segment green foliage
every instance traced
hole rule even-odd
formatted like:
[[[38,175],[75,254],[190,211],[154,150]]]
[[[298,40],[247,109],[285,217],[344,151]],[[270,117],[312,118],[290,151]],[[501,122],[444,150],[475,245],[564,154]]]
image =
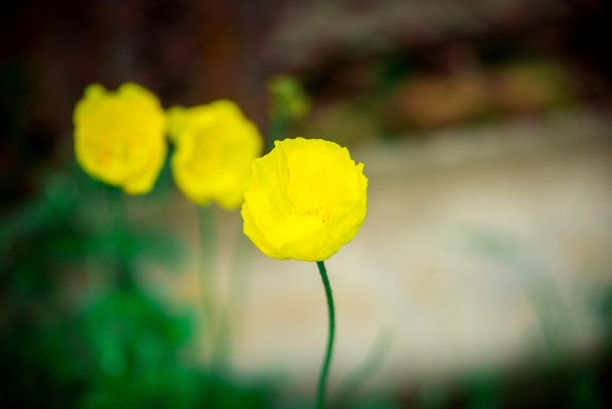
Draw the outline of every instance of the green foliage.
[[[79,172],[52,176],[41,194],[3,217],[0,233],[0,307],[0,371],[3,381],[0,385],[0,407],[40,408],[45,407],[80,408],[191,408],[204,407],[227,408],[267,408],[275,391],[270,385],[254,386],[240,383],[228,376],[208,372],[191,361],[185,344],[195,334],[191,314],[170,315],[162,303],[144,292],[136,279],[141,259],[177,267],[187,252],[179,239],[158,228],[136,226],[126,219],[123,203],[126,199],[121,192],[92,181]],[[153,192],[149,198],[153,202],[160,201]]]

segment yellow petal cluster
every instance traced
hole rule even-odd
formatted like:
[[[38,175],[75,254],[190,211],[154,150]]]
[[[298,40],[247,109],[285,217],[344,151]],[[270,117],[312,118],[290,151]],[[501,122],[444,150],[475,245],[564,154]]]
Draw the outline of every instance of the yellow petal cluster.
[[[165,138],[165,115],[158,99],[149,91],[134,83],[124,83],[115,93],[108,91],[100,84],[93,84],[87,87],[84,96],[76,105],[73,118],[75,130],[74,135],[76,158],[83,169],[93,177],[112,185],[120,187],[128,194],[140,194],[149,192],[153,187],[165,160],[167,149]]]
[[[355,236],[365,217],[367,197],[367,179],[363,173],[363,164],[356,164],[350,157],[348,150],[332,142],[316,139],[295,138],[275,142],[275,148],[265,156],[253,161],[252,172],[246,182],[245,200],[241,211],[244,222],[244,232],[262,252],[273,258],[309,261],[322,261],[328,259]]]
[[[170,137],[176,148],[171,161],[175,182],[188,198],[203,206],[213,200],[226,209],[235,209],[242,203],[244,196],[244,181],[250,172],[252,160],[261,154],[263,141],[255,125],[244,117],[237,105],[227,100],[221,100],[191,108],[173,107],[168,112]]]

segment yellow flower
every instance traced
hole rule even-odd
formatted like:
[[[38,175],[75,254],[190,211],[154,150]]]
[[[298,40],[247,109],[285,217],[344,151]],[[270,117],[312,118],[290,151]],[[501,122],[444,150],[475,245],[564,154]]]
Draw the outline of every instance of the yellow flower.
[[[244,181],[250,171],[252,160],[261,154],[263,141],[255,125],[244,117],[237,105],[227,100],[220,100],[212,103],[191,108],[173,107],[168,111],[170,136],[176,147],[171,162],[175,182],[188,198],[201,205],[207,205],[212,199],[222,207],[228,209],[237,208],[242,203],[244,195]]]
[[[167,149],[165,138],[165,115],[157,98],[149,91],[134,83],[124,83],[116,93],[108,91],[100,84],[93,84],[87,87],[84,96],[76,105],[73,118],[75,129],[74,133],[76,158],[85,171],[95,178],[112,185],[120,187],[128,194],[140,194],[150,192],[163,165]]]
[[[348,150],[334,143],[318,139],[309,140],[298,138],[275,142],[275,148],[265,156],[254,161],[251,174],[246,181],[245,201],[242,207],[242,215],[244,222],[244,232],[264,254],[277,259],[293,259],[305,261],[322,261],[328,259],[355,236],[365,217],[367,180],[363,173],[363,164],[356,164],[350,157]]]

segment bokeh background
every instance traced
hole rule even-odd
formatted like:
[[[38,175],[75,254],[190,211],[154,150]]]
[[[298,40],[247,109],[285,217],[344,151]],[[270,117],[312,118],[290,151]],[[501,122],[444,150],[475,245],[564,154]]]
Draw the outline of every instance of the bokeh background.
[[[336,301],[337,333],[328,404],[336,408],[603,408],[612,405],[608,388],[612,371],[612,126],[610,103],[612,73],[610,3],[603,0],[429,0],[239,1],[156,0],[24,1],[2,5],[0,59],[0,343],[0,406],[26,408],[310,408],[324,351],[327,323],[324,294],[314,263],[268,260],[241,234],[239,214],[215,208],[198,209],[177,190],[166,166],[153,192],[133,198],[89,178],[74,161],[71,112],[88,84],[98,82],[112,89],[131,80],[157,93],[165,107],[197,105],[225,97],[236,101],[264,135],[330,139],[350,148],[353,158],[364,163],[369,182],[369,215],[355,239],[327,262]],[[268,82],[276,74],[292,75],[301,84],[311,103],[308,115],[292,120],[275,118]]]

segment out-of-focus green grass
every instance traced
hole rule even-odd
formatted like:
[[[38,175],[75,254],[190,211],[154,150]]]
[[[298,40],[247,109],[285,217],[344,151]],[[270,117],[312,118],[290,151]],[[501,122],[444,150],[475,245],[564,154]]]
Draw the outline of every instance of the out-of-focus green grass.
[[[224,373],[214,373],[193,363],[185,346],[194,334],[193,311],[171,316],[161,301],[144,292],[136,279],[140,257],[174,265],[179,263],[185,250],[179,238],[170,237],[164,232],[134,226],[122,216],[121,202],[129,199],[117,190],[92,181],[78,169],[74,168],[69,172],[52,176],[42,194],[3,216],[1,232],[1,266],[0,365],[3,381],[0,387],[0,407],[125,408],[149,407],[172,408],[218,407],[223,408],[247,407],[258,408],[273,407],[272,402],[277,393],[277,386],[260,379],[245,382]],[[163,177],[157,190],[148,197],[152,202],[163,201],[167,192]]]

